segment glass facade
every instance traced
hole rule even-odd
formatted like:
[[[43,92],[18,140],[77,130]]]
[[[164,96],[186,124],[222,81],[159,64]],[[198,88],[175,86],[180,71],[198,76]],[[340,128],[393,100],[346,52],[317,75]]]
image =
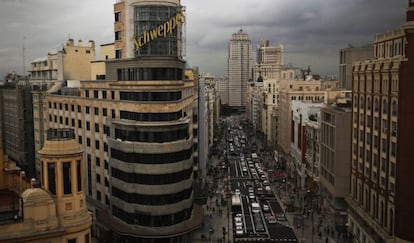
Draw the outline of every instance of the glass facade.
[[[134,21],[135,33],[136,37],[143,36],[149,37],[147,38],[152,40],[135,51],[135,57],[144,56],[178,56],[178,35],[180,35],[177,27],[169,33],[164,37],[164,35],[160,38],[153,38],[156,34],[158,26],[163,24],[170,19],[176,16],[178,12],[177,7],[162,6],[154,5],[147,5],[145,6],[139,6],[135,7],[135,16]],[[155,29],[155,32],[151,31]]]

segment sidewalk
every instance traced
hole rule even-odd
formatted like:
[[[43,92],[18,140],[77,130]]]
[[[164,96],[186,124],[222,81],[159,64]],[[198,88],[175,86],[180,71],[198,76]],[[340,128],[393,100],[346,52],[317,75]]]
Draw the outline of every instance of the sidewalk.
[[[227,242],[233,242],[233,236],[232,223],[231,216],[229,219],[229,210],[226,202],[222,204],[221,199],[221,194],[225,198],[223,194],[224,189],[223,180],[222,178],[216,180],[213,176],[208,176],[207,180],[209,185],[211,185],[211,193],[206,203],[203,207],[204,214],[202,227],[191,234],[191,238],[192,242]],[[214,168],[216,168],[219,162],[217,158],[213,157],[211,163]]]
[[[285,209],[284,201],[292,195],[295,199],[295,207],[300,208],[295,212],[285,212],[289,224],[293,229],[300,243],[301,242],[324,243],[344,243],[347,241],[340,237],[333,227],[333,219],[331,215],[323,212],[323,208],[319,213],[318,210],[314,210],[307,215],[303,215],[303,212],[301,208],[300,201],[296,193],[288,193],[295,190],[292,190],[292,184],[290,184],[291,190],[285,191],[285,186],[280,190],[280,194],[276,193],[276,197],[283,209]],[[303,226],[298,228],[294,224],[294,215],[300,215],[304,218],[303,222]],[[279,184],[274,185],[276,192],[279,190]]]

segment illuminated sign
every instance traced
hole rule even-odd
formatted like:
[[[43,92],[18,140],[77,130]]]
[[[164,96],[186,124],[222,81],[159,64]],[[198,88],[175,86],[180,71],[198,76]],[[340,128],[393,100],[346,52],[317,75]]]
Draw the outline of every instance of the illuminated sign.
[[[153,29],[148,31],[144,31],[142,35],[134,37],[134,41],[135,51],[139,50],[140,48],[154,40],[158,38],[159,37],[166,37],[167,35],[168,34],[173,32],[173,30],[182,25],[185,21],[185,16],[182,10],[175,15],[175,16],[171,18],[167,21]]]

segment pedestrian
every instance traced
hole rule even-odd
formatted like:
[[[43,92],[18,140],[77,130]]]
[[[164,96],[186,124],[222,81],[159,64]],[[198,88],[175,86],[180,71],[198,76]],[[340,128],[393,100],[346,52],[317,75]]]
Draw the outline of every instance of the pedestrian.
[[[329,243],[328,237],[326,237],[325,242],[325,243]]]

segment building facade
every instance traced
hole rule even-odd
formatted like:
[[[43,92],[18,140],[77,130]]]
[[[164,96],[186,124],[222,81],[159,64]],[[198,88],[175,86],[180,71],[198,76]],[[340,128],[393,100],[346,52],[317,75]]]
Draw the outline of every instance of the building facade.
[[[245,111],[246,104],[247,100],[247,89],[248,81],[252,79],[253,56],[252,45],[251,41],[247,33],[244,33],[242,29],[238,32],[233,34],[229,44],[228,55],[228,92],[229,106],[234,109],[238,110]]]
[[[1,169],[0,198],[1,208],[0,241],[10,243],[24,242],[33,243],[41,242],[62,243],[86,243],[91,242],[91,232],[90,228],[92,220],[88,212],[84,190],[85,186],[83,160],[83,150],[74,138],[73,130],[69,129],[48,131],[48,138],[41,152],[42,170],[42,185],[39,189],[34,180],[30,181],[21,176],[20,169],[9,162],[0,149],[0,165]],[[16,181],[19,187],[14,187]]]
[[[78,41],[76,46],[73,39],[68,39],[65,46],[60,50],[54,50],[48,53],[49,54],[45,57],[38,58],[31,62],[30,80],[42,81],[65,80],[88,80],[91,76],[91,67],[90,63],[95,59],[95,41],[89,40],[87,46],[83,44],[82,40]]]
[[[28,177],[36,177],[35,170],[35,160],[33,132],[33,111],[31,91],[31,87],[28,81],[16,81],[14,82],[8,82],[1,86],[0,87],[0,103],[1,109],[0,120],[3,137],[2,141],[4,150],[12,160],[16,162],[18,166],[24,170]]]
[[[307,101],[300,101],[294,100],[291,107],[292,121],[292,127],[291,156],[290,173],[291,177],[296,179],[296,185],[303,193],[313,186],[313,172],[311,175],[307,169],[309,166],[306,159],[307,145],[307,133],[306,129],[308,121],[316,121],[317,117],[320,117],[320,110],[326,105],[322,102],[318,103],[314,103]]]
[[[353,68],[353,107],[351,184],[350,193],[347,199],[350,206],[349,215],[349,227],[354,237],[362,242],[389,242],[393,240],[395,228],[395,216],[397,149],[397,130],[399,95],[400,67],[405,58],[405,50],[406,38],[402,29],[382,34],[376,36],[374,46],[374,59],[371,61],[356,63]]]
[[[346,48],[340,49],[339,80],[339,86],[344,89],[348,90],[352,90],[352,66],[353,62],[356,62],[362,60],[368,60],[373,58],[373,45],[369,46],[361,47],[356,47],[350,46]]]
[[[58,92],[47,94],[45,103],[50,114],[47,118],[50,128],[73,127],[77,138],[85,150],[87,169],[86,179],[90,206],[95,210],[98,237],[109,241],[130,242],[189,242],[189,233],[201,225],[202,217],[201,207],[194,203],[194,141],[195,137],[193,120],[198,118],[194,113],[195,107],[195,83],[184,74],[185,63],[181,55],[181,44],[182,29],[185,19],[184,9],[179,0],[159,1],[126,0],[115,3],[114,8],[115,22],[114,26],[115,36],[120,35],[120,39],[115,38],[115,58],[106,60],[106,81],[80,81],[78,87],[72,87],[76,92]]]
[[[374,44],[374,60],[356,63],[353,68],[353,116],[351,186],[347,201],[350,207],[348,221],[350,234],[357,240],[361,242],[414,242],[414,229],[411,223],[413,211],[413,193],[409,185],[412,185],[412,172],[414,168],[411,162],[413,153],[410,145],[413,116],[409,105],[412,99],[413,86],[412,82],[413,68],[413,57],[414,1],[410,0],[407,15],[407,21],[403,28],[377,35]]]
[[[347,214],[347,206],[344,199],[348,193],[349,187],[349,183],[351,144],[351,118],[352,114],[351,109],[351,99],[338,99],[334,104],[321,110],[320,162],[320,185],[324,208],[326,208],[328,213],[332,215],[333,222],[329,222],[340,232],[346,232]]]
[[[99,59],[91,62],[91,75],[90,80],[104,80],[106,77],[105,61],[109,59],[111,59],[115,58],[115,44],[113,43],[106,43],[108,44],[104,44],[100,45],[100,55]]]

